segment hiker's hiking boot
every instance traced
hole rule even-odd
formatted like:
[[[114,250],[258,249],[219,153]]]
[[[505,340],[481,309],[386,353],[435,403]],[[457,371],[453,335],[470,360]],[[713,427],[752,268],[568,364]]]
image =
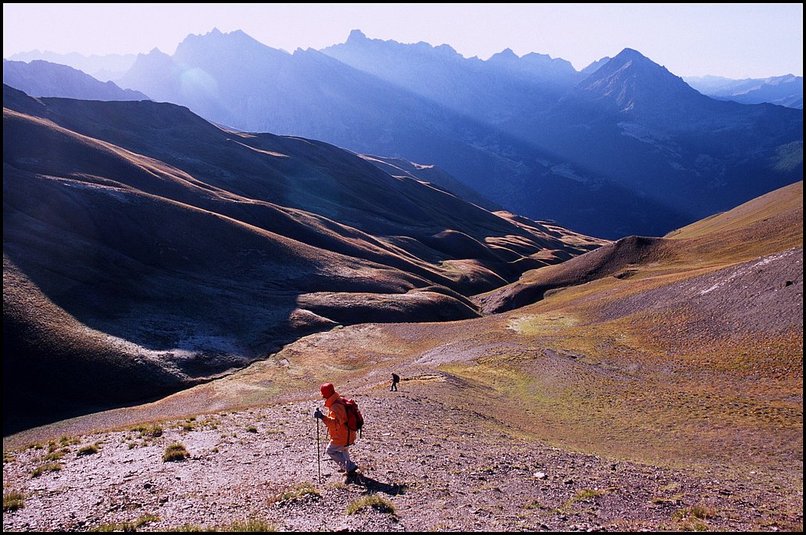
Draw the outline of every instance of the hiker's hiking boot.
[[[347,483],[354,483],[358,481],[360,476],[359,475],[357,471],[357,467],[354,468],[346,472],[344,482]]]

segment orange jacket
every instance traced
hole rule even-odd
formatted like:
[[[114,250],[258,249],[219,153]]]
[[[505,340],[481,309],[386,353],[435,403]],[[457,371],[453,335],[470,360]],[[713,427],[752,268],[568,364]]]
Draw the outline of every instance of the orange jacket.
[[[355,441],[356,432],[349,432],[349,444],[348,441],[348,434],[346,409],[343,403],[337,403],[341,398],[338,392],[335,392],[325,400],[325,407],[328,408],[328,412],[323,421],[327,427],[332,443],[337,446],[347,446],[351,444]]]

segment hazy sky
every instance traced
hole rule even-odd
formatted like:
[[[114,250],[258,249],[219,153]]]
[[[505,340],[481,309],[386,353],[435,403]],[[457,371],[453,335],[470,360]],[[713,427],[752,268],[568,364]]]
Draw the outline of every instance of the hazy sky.
[[[803,4],[427,4],[103,4],[3,4],[3,56],[34,49],[89,54],[146,52],[155,47],[172,55],[178,43],[190,33],[203,34],[216,27],[225,32],[240,29],[266,45],[291,51],[297,48],[320,48],[344,41],[351,29],[358,28],[372,38],[392,39],[407,43],[425,41],[435,45],[446,43],[467,57],[476,55],[484,59],[508,46],[520,55],[534,51],[569,60],[578,70],[604,55],[613,56],[626,47],[634,48],[681,76],[712,74],[735,78],[762,77],[789,73],[803,75]]]

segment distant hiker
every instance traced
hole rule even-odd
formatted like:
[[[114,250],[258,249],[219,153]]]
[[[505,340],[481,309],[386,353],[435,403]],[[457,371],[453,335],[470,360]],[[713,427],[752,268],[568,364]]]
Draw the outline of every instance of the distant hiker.
[[[390,389],[390,391],[397,391],[397,385],[400,381],[400,377],[395,373],[392,373],[392,381]]]
[[[346,480],[350,480],[356,473],[358,467],[350,458],[348,447],[355,442],[356,432],[349,429],[347,424],[348,418],[345,400],[336,392],[333,384],[326,383],[321,385],[320,390],[322,396],[325,400],[324,405],[329,410],[325,416],[318,407],[314,413],[314,417],[323,421],[327,428],[330,436],[330,441],[325,451],[331,459],[337,463],[341,471],[346,472]]]

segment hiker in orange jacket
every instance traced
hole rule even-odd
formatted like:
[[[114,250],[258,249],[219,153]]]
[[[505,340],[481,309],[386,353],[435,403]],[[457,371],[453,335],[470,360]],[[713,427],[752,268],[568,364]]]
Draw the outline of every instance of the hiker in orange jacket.
[[[358,466],[350,459],[349,447],[355,439],[355,432],[349,432],[347,425],[347,416],[344,404],[339,402],[341,398],[331,383],[326,383],[320,386],[320,393],[325,400],[324,404],[328,411],[327,415],[323,414],[318,407],[314,413],[314,417],[322,420],[327,427],[330,437],[330,441],[325,451],[331,459],[335,460],[341,471],[345,471],[348,479],[355,475]]]

